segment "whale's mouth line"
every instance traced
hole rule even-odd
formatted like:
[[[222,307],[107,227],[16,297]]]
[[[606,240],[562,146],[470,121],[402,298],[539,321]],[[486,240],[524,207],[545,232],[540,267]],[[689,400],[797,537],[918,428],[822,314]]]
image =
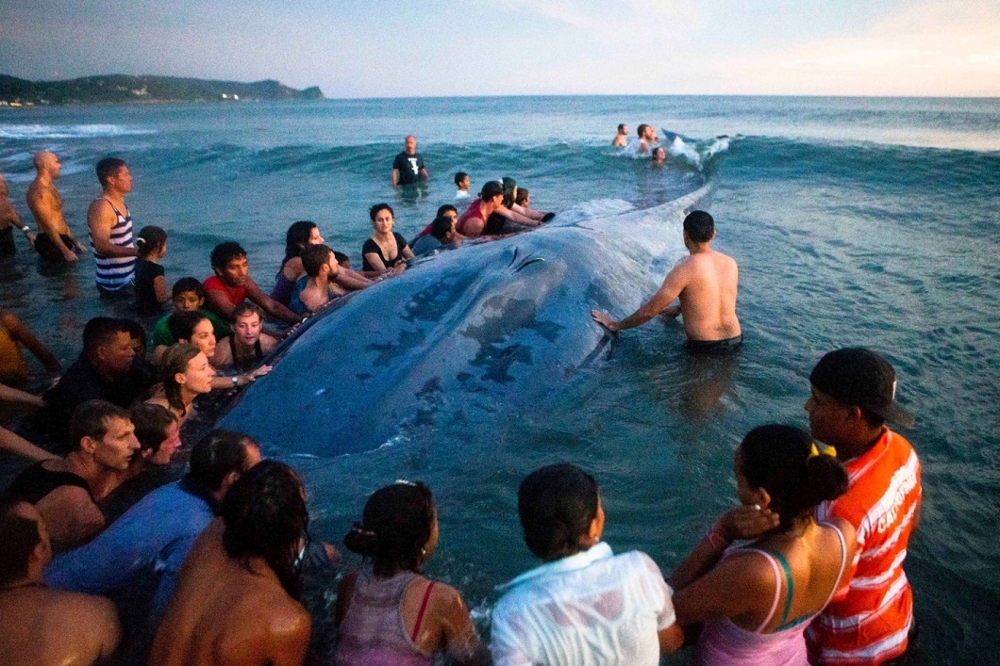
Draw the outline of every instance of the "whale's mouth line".
[[[514,270],[515,273],[520,271],[530,265],[534,263],[540,262],[544,262],[546,261],[544,257],[535,257],[527,260]]]
[[[512,273],[517,273],[533,263],[547,261],[544,257],[535,256],[524,260],[520,265],[513,269]],[[518,260],[520,255],[520,248],[517,246],[513,246],[513,254],[511,260],[508,265],[508,269],[514,267]]]

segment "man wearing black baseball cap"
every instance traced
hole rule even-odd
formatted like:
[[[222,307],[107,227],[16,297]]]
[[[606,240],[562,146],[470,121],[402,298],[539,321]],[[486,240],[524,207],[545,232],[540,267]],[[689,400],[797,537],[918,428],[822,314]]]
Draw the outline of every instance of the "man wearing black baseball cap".
[[[909,538],[918,523],[921,498],[921,465],[910,442],[884,425],[886,421],[910,428],[915,419],[896,402],[896,378],[894,368],[877,353],[860,347],[832,351],[823,357],[810,374],[811,396],[806,403],[812,437],[836,449],[837,457],[845,464],[851,481],[847,493],[819,507],[817,518],[821,521],[837,516],[850,522],[857,530],[858,556],[847,595],[830,603],[806,632],[811,663],[882,664],[906,652],[913,623],[911,590],[902,567]]]

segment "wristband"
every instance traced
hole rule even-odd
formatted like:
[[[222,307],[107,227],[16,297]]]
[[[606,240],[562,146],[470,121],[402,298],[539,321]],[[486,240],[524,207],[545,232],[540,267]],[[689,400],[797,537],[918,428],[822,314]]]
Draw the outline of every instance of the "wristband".
[[[19,229],[23,232],[27,232],[30,231],[30,227],[27,225],[24,226]]]
[[[715,550],[720,551],[724,550],[732,543],[726,539],[722,535],[713,524],[712,529],[707,533],[706,538],[710,544]]]

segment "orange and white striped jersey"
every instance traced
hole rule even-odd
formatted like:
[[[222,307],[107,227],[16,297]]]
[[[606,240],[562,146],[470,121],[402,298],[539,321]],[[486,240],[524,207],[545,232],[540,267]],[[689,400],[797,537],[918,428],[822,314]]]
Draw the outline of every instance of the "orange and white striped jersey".
[[[834,517],[844,518],[856,528],[858,545],[846,593],[843,589],[812,624],[806,634],[812,661],[833,664],[877,664],[900,655],[906,650],[908,633],[912,622],[912,592],[902,567],[910,535],[918,519],[922,494],[920,462],[913,448],[905,438],[884,427],[881,437],[869,451],[845,463],[849,476],[849,490],[834,501],[823,503],[817,510],[817,520],[826,521]]]

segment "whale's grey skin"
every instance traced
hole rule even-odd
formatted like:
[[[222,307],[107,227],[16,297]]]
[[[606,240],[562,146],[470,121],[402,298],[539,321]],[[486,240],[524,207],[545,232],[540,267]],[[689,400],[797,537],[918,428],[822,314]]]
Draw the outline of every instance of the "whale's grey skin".
[[[493,242],[473,243],[417,263],[401,275],[345,298],[302,326],[279,352],[272,371],[248,388],[219,422],[219,426],[243,431],[286,452],[329,456],[373,450],[412,430],[463,418],[477,424],[476,431],[489,436],[491,418],[515,418],[524,410],[543,415],[580,370],[604,354],[611,336],[590,317],[592,307],[607,309],[620,318],[633,310],[656,289],[665,272],[684,254],[681,229],[682,217],[711,191],[709,184],[679,199],[642,211],[622,202],[597,202],[563,213],[543,228]]]

